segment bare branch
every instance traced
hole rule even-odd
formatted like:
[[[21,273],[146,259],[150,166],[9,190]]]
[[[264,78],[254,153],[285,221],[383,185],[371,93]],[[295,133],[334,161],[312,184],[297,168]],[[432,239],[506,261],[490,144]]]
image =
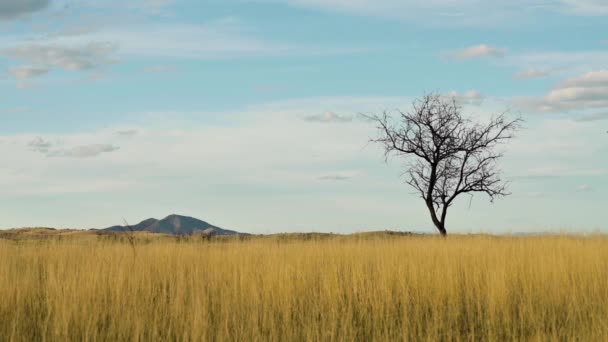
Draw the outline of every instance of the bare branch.
[[[377,124],[379,136],[371,141],[383,145],[386,160],[391,156],[402,157],[409,161],[406,173],[407,183],[419,193],[426,203],[434,223],[442,234],[446,234],[445,225],[448,209],[460,194],[484,193],[492,200],[509,194],[506,190],[506,183],[501,180],[500,171],[497,165],[502,154],[494,151],[497,146],[510,140],[521,127],[522,119],[507,119],[507,112],[503,112],[484,124],[472,122],[469,118],[462,115],[462,109],[453,98],[448,98],[436,93],[430,93],[415,101],[410,112],[399,112],[396,118],[384,111],[381,115],[365,116]]]

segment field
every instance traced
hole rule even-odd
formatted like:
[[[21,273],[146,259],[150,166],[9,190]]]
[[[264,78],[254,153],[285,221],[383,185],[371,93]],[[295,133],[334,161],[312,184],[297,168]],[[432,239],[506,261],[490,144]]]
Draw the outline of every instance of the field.
[[[604,236],[550,236],[528,237],[452,236],[445,238],[426,236],[398,236],[379,234],[344,236],[291,235],[240,239],[177,238],[136,235],[132,244],[125,236],[72,232],[62,233],[34,230],[0,236],[0,341],[137,341],[354,341],[430,341],[563,340],[608,341],[608,238]]]

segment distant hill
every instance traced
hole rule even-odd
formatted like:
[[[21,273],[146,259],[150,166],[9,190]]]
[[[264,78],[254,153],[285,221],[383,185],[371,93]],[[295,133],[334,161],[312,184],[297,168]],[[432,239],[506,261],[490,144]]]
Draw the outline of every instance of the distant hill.
[[[170,215],[160,220],[153,218],[147,219],[137,224],[129,226],[122,226],[118,225],[103,229],[105,231],[115,232],[136,231],[142,231],[156,233],[179,235],[204,234],[207,235],[248,235],[234,231],[223,229],[212,225],[204,221],[192,217],[176,215]]]

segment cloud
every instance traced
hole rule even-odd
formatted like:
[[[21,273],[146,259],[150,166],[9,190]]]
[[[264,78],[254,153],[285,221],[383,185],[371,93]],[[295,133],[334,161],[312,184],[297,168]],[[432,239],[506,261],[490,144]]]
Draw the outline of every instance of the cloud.
[[[479,44],[481,45],[471,46],[463,49],[450,52],[444,54],[444,55],[453,57],[459,59],[472,59],[488,57],[504,57],[504,50],[484,44]]]
[[[595,121],[608,120],[608,112],[598,112],[594,113],[588,114],[578,117],[575,121],[584,122],[590,122]]]
[[[136,4],[134,5],[135,9],[141,9],[150,14],[160,16],[168,16],[172,14],[166,8],[173,4],[174,0],[144,0],[141,5]]]
[[[48,157],[62,157],[83,158],[96,157],[103,153],[107,153],[115,151],[119,149],[117,146],[106,144],[93,144],[83,145],[67,148],[56,147],[52,142],[41,137],[36,137],[28,142],[27,144],[30,150],[44,154]]]
[[[180,113],[172,113],[169,118],[144,119],[141,126],[117,126],[91,132],[70,133],[42,137],[56,143],[49,150],[69,150],[74,146],[87,146],[100,141],[120,146],[121,153],[110,153],[86,160],[71,158],[41,158],[39,154],[23,153],[34,136],[4,136],[0,138],[17,144],[0,144],[4,165],[24,169],[21,173],[9,174],[0,166],[0,189],[9,196],[26,193],[33,201],[39,193],[80,203],[91,196],[63,196],[62,192],[87,185],[107,193],[107,198],[96,198],[111,205],[110,214],[131,205],[130,212],[162,210],[168,203],[154,203],[141,200],[162,192],[166,198],[180,198],[169,204],[179,206],[204,207],[212,213],[230,220],[236,207],[244,212],[235,226],[256,220],[278,227],[300,215],[302,206],[311,206],[311,210],[328,213],[316,216],[310,220],[332,224],[349,229],[371,224],[398,222],[409,216],[425,225],[429,218],[417,214],[419,202],[416,196],[410,195],[400,179],[401,167],[397,163],[387,167],[383,162],[381,148],[366,143],[375,130],[373,125],[354,119],[352,123],[337,126],[328,124],[303,124],[302,118],[309,113],[321,113],[325,110],[350,115],[359,111],[376,112],[389,108],[410,108],[410,98],[358,98],[354,97],[297,99],[243,108],[235,112],[199,113],[196,118],[223,115],[225,122],[180,121]],[[597,175],[605,178],[606,165],[599,156],[608,146],[608,140],[590,136],[593,125],[553,119],[548,127],[539,127],[538,121],[532,120],[527,124],[530,128],[514,141],[520,149],[511,150],[511,142],[502,165],[507,179],[525,170],[535,171],[537,176],[570,174],[576,183],[569,186],[571,191],[586,180],[575,177]],[[558,177],[539,182],[534,179],[518,179],[513,183],[522,184],[522,191],[513,188],[514,194],[535,191],[545,192],[562,183]],[[501,213],[488,215],[495,218],[510,211],[529,210],[529,215],[535,215],[528,203],[514,197],[506,200]],[[124,140],[114,133],[133,128],[140,130],[137,139]],[[468,226],[470,213],[455,207],[455,214],[464,218],[457,225]],[[565,203],[549,225],[568,217]],[[107,181],[124,182],[124,186],[109,189],[101,185]],[[492,98],[488,98],[479,110],[493,111]],[[356,213],[352,223],[341,221],[349,210]],[[330,211],[337,201],[343,208],[339,215]],[[277,211],[272,203],[281,205],[280,218],[274,215]],[[389,210],[398,212],[394,217],[386,218]],[[249,158],[242,158],[245,150],[250,152]],[[181,113],[185,118],[193,113]]]
[[[305,116],[303,120],[310,122],[333,123],[344,123],[353,121],[353,116],[344,116],[337,114],[333,112],[328,111],[321,114]]]
[[[546,197],[546,193],[538,191],[533,191],[531,192],[526,192],[518,194],[515,196],[526,198],[541,198]]]
[[[48,153],[50,148],[54,145],[51,142],[40,137],[36,137],[28,143],[28,147],[29,146],[31,150],[42,153]]]
[[[588,87],[601,87],[608,86],[608,70],[601,70],[599,71],[593,71],[579,77],[572,78],[558,84],[558,88],[565,88]]]
[[[304,44],[273,41],[253,35],[251,27],[247,27],[237,20],[230,18],[199,24],[185,24],[131,25],[127,27],[113,26],[100,27],[90,31],[80,31],[73,35],[37,36],[23,34],[11,37],[0,37],[0,56],[11,58],[30,64],[68,70],[95,70],[121,60],[140,59],[166,59],[168,64],[154,65],[144,68],[144,72],[168,72],[173,70],[173,61],[186,59],[203,60],[234,58],[243,59],[255,57],[310,56],[338,55],[356,53],[367,50],[357,47],[343,47],[332,45]]]
[[[15,107],[13,108],[4,109],[3,111],[10,113],[22,114],[31,112],[34,110],[28,107]]]
[[[57,31],[44,34],[43,38],[47,38],[48,39],[52,38],[69,37],[79,36],[89,34],[94,32],[99,28],[94,25],[87,25],[83,26],[79,26],[63,28],[63,29]]]
[[[608,15],[608,3],[604,0],[560,0],[563,9],[570,12],[576,14],[597,16]]]
[[[576,188],[576,192],[590,192],[594,189],[592,187],[586,184],[582,185],[581,185]]]
[[[513,79],[518,80],[523,80],[537,78],[541,78],[546,77],[551,75],[551,71],[548,70],[538,69],[531,68],[514,74]]]
[[[447,96],[454,98],[458,102],[462,104],[469,105],[473,105],[478,106],[482,104],[485,98],[485,96],[479,92],[474,90],[470,90],[462,94],[456,91],[449,92]]]
[[[114,133],[115,135],[123,137],[132,137],[138,134],[139,132],[138,130],[134,129],[128,129],[124,130],[119,130]]]
[[[0,21],[13,19],[15,18],[42,10],[48,7],[51,1],[49,0],[0,0]]]
[[[116,44],[109,42],[91,42],[83,45],[71,46],[64,46],[57,44],[26,44],[8,48],[0,49],[0,55],[30,62],[45,68],[56,67],[68,70],[89,70],[115,62],[111,55],[117,51],[118,47]]]
[[[176,69],[176,67],[172,65],[151,65],[153,66],[148,66],[143,68],[142,70],[147,73],[163,73],[174,72]]]
[[[516,103],[525,108],[543,112],[567,112],[575,110],[581,111],[600,108],[604,109],[608,109],[608,70],[602,70],[589,72],[581,76],[568,79],[556,84],[545,96],[538,98],[522,98],[517,100]]]
[[[167,6],[173,2],[173,0],[147,0],[143,2],[143,6],[146,7],[156,8],[163,7]]]
[[[567,165],[552,164],[546,166],[531,168],[523,172],[517,177],[528,178],[544,178],[567,177],[588,177],[603,176],[606,174],[606,170],[601,168],[583,168],[575,166]]]
[[[50,70],[46,67],[32,66],[19,66],[17,67],[13,67],[8,70],[9,74],[18,80],[25,80],[43,75],[47,74]]]
[[[119,147],[113,145],[107,144],[92,144],[90,145],[83,145],[65,149],[60,149],[51,151],[46,155],[49,157],[63,157],[82,158],[86,158],[95,157],[100,155],[106,153],[117,151]]]
[[[516,54],[509,54],[505,59],[505,63],[511,66],[519,68],[523,68],[540,71],[549,71],[553,74],[568,72],[568,74],[577,73],[584,73],[590,70],[600,70],[606,67],[606,60],[608,60],[608,51],[602,50],[577,50],[575,51],[528,51]]]
[[[240,23],[231,21],[220,21],[201,25],[165,25],[120,31],[110,30],[104,31],[91,35],[91,38],[115,42],[121,47],[120,54],[127,56],[137,56],[162,57],[186,59],[213,59],[231,57],[243,58],[255,56],[312,56],[342,54],[362,51],[348,47],[322,46],[275,42],[252,36],[249,32],[249,28],[244,28]],[[155,37],[152,42],[148,37]]]
[[[327,174],[317,177],[317,180],[321,181],[325,181],[336,182],[349,180],[356,177],[360,175],[360,173],[358,172],[337,172],[339,173],[335,173]]]
[[[263,2],[283,3],[288,5],[349,14],[391,18],[420,22],[426,24],[438,25],[483,26],[502,24],[513,24],[526,19],[531,20],[543,13],[558,12],[576,15],[591,15],[595,16],[608,14],[608,4],[603,0],[539,0],[532,2],[528,0],[496,0],[487,2],[472,0],[436,0],[432,1],[418,0],[257,0]]]

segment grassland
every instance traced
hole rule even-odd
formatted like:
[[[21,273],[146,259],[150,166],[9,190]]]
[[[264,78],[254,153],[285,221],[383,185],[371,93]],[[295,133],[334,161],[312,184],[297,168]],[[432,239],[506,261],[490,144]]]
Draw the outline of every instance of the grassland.
[[[137,234],[133,247],[123,236],[33,230],[25,233],[0,235],[0,341],[7,341],[191,341],[398,341],[561,340],[608,341],[608,238],[603,236],[552,236],[530,237],[453,236],[448,237],[367,235],[345,237],[325,236],[248,238],[244,240],[191,238],[186,240]]]

